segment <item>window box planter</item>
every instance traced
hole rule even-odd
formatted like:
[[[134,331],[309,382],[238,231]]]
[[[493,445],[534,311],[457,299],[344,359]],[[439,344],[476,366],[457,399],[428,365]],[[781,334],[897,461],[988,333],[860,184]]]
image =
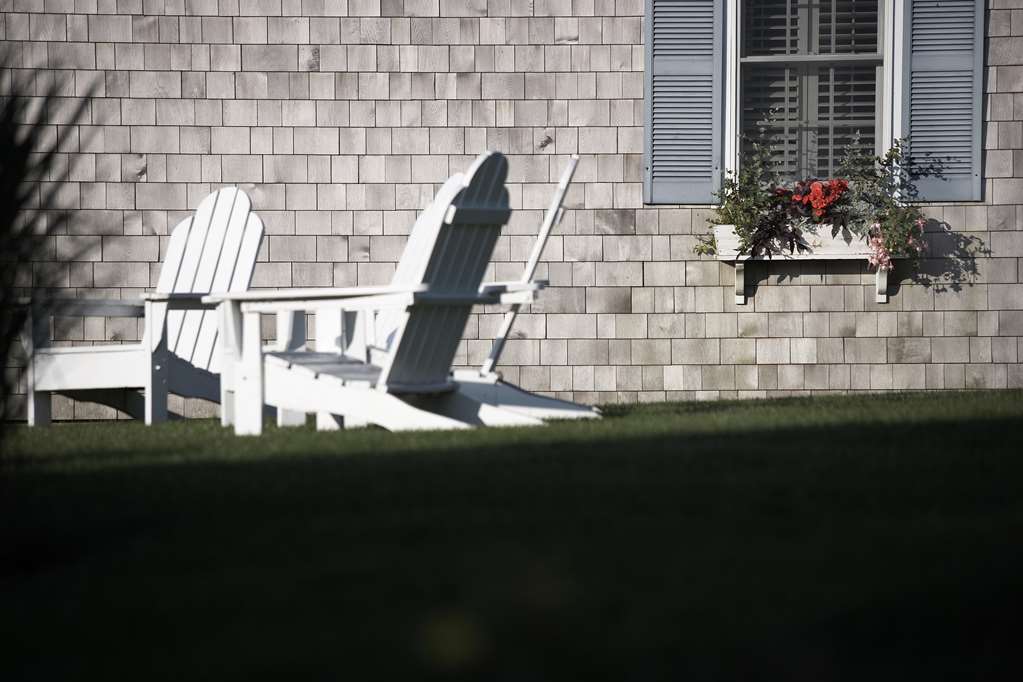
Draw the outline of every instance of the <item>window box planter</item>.
[[[804,245],[810,250],[804,251],[773,253],[771,259],[782,261],[868,260],[869,250],[866,241],[842,229],[832,236],[832,228],[828,225],[820,225],[817,234],[806,234]],[[716,245],[716,257],[719,261],[732,262],[735,266],[735,304],[742,305],[746,304],[745,285],[745,263],[751,260],[769,260],[764,256],[752,257],[748,255],[740,255],[738,249],[738,241],[732,225],[718,225],[713,228]],[[879,268],[875,275],[875,299],[877,303],[888,303],[888,270]]]

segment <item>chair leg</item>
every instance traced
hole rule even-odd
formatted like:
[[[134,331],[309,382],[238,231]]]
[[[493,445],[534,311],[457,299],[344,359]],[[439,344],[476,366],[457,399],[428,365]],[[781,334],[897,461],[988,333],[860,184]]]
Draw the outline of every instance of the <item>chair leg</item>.
[[[30,387],[28,394],[27,407],[27,418],[29,426],[47,426],[51,424],[52,412],[51,393],[47,391],[36,391]]]
[[[260,334],[260,318],[258,313],[244,313],[242,324],[243,339],[241,358],[233,375],[238,383],[238,390],[236,396],[235,431],[236,435],[262,435],[265,386],[264,381],[264,370]]]
[[[168,417],[168,390],[166,378],[166,367],[161,365],[154,367],[151,371],[151,377],[144,391],[145,409],[145,424],[150,425],[166,421]]]
[[[145,424],[149,425],[166,421],[168,416],[168,359],[166,325],[166,315],[160,315],[155,304],[147,300],[145,307],[146,336],[149,344],[149,366],[145,378],[144,392],[145,410]]]
[[[221,425],[225,427],[233,425],[236,419],[235,412],[235,392],[231,390],[221,390]]]

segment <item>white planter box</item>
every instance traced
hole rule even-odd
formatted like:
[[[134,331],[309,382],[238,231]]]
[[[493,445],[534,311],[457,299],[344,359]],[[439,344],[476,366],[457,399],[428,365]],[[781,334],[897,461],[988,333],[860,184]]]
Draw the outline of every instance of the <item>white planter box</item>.
[[[746,304],[744,268],[745,262],[752,260],[805,261],[826,260],[867,260],[870,254],[866,241],[842,230],[836,235],[832,236],[832,226],[820,224],[818,234],[806,234],[804,244],[810,251],[802,251],[775,253],[769,258],[765,256],[752,257],[748,255],[740,255],[738,249],[739,242],[732,225],[717,225],[714,229],[718,260],[735,263],[735,301],[738,306]],[[876,302],[887,303],[888,270],[878,268],[875,276]]]

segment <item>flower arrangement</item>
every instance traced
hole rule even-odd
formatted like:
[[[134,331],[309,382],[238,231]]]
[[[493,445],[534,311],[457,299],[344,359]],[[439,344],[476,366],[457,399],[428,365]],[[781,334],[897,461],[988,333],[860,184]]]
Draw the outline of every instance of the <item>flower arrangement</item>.
[[[856,140],[840,166],[835,178],[808,178],[791,183],[780,182],[774,170],[769,146],[754,140],[742,161],[739,171],[727,176],[718,195],[721,202],[712,223],[733,225],[739,244],[739,252],[755,256],[809,250],[804,234],[814,233],[823,225],[830,225],[833,231],[846,230],[866,242],[870,251],[869,263],[874,268],[891,269],[893,258],[917,259],[924,247],[924,217],[919,208],[903,202],[915,194],[911,179],[903,167],[903,146],[899,141],[882,157],[866,154]],[[699,242],[695,250],[702,254],[714,253],[713,235]]]
[[[848,189],[848,181],[843,179],[825,180],[807,179],[796,183],[792,189],[778,188],[774,190],[790,197],[795,207],[801,206],[810,212],[814,220],[819,222],[828,216],[832,207],[839,202]]]

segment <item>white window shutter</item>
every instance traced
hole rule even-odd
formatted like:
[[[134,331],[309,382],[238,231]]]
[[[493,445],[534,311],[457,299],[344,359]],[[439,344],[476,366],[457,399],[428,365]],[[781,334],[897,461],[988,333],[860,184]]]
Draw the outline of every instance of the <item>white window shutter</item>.
[[[723,99],[724,3],[720,0],[646,0],[646,70],[645,171],[644,198],[647,204],[712,204],[721,183],[723,135]]]
[[[912,167],[939,166],[942,176],[926,176],[916,180],[918,194],[915,199],[923,201],[968,201],[982,199],[982,137],[984,0],[906,0],[906,25],[903,70],[903,131],[908,141]]]

